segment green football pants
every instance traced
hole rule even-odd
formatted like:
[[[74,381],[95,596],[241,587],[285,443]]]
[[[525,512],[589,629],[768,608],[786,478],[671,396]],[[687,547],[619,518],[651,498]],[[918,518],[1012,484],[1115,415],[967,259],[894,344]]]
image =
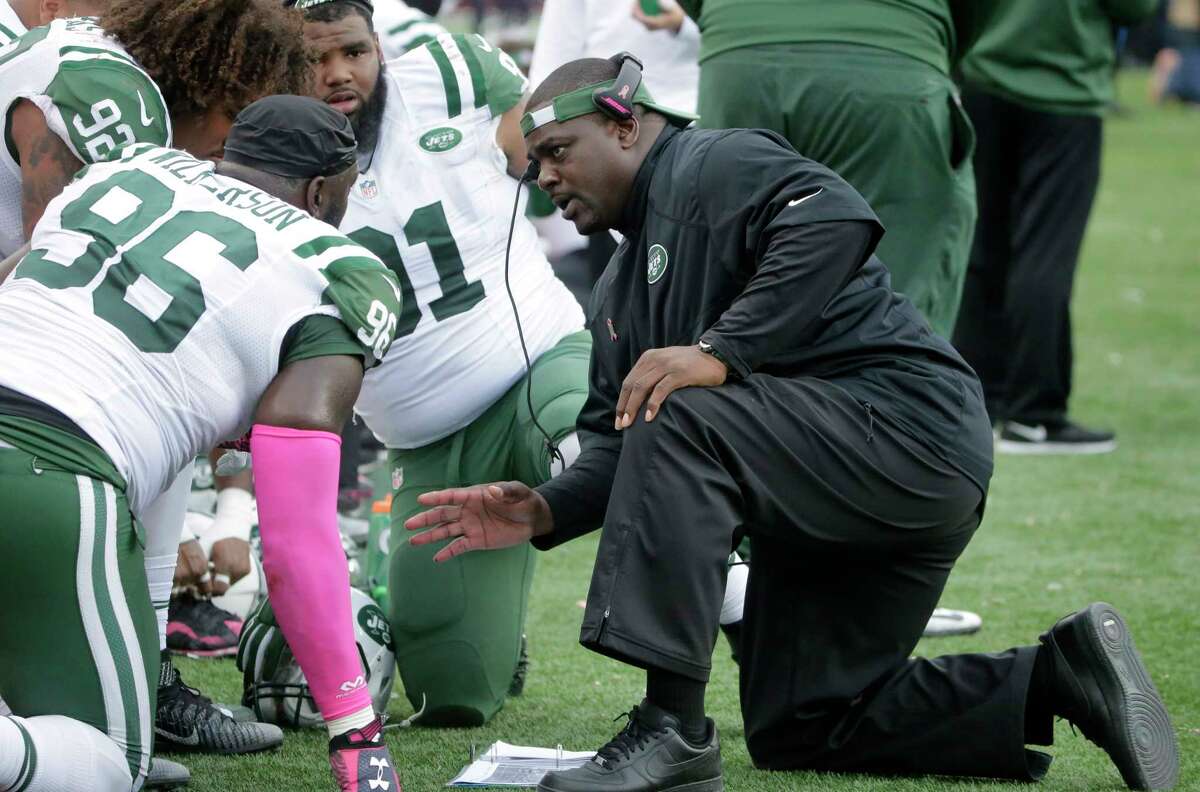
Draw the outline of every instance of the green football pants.
[[[887,229],[876,252],[891,271],[893,288],[905,294],[927,318],[935,331],[948,338],[954,327],[975,224],[976,202],[971,156],[975,137],[952,81],[932,67],[899,54],[866,46],[793,44],[749,47],[718,54],[702,63],[699,100],[700,125],[709,128],[767,128],[785,136],[800,154],[832,168],[863,195]]]
[[[445,543],[416,547],[408,544],[402,522],[422,510],[416,496],[432,490],[504,480],[518,480],[534,487],[550,478],[550,456],[543,436],[534,424],[525,398],[529,379],[525,377],[469,426],[433,444],[417,449],[388,451],[393,484],[391,554],[388,582],[390,613],[399,671],[410,703],[425,713],[417,723],[430,726],[476,726],[487,722],[503,705],[520,658],[527,601],[533,578],[535,551],[529,544],[500,551],[467,553],[441,565],[431,558]],[[591,335],[582,331],[565,338],[533,364],[532,403],[538,421],[556,442],[573,433],[578,415],[587,396]]]
[[[104,482],[58,469],[23,451],[0,447],[0,603],[0,695],[17,716],[63,715],[85,723],[108,735],[125,752],[133,779],[147,774],[151,755],[159,658],[157,629],[143,564],[143,551],[123,492]]]

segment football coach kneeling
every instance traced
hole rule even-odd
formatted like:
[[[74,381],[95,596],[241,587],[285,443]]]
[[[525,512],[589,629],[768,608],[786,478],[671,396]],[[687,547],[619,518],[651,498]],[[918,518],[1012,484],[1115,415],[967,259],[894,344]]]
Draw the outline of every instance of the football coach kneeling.
[[[952,568],[980,523],[992,467],[992,433],[975,373],[890,284],[887,269],[872,253],[884,231],[869,206],[845,181],[766,131],[685,129],[690,117],[656,105],[640,82],[639,63],[625,54],[609,60],[581,59],[560,67],[533,93],[522,125],[531,159],[541,166],[538,182],[583,234],[614,228],[626,237],[593,292],[588,319],[593,338],[589,397],[578,421],[583,451],[569,470],[535,490],[510,482],[429,493],[420,502],[433,508],[407,522],[418,544],[451,540],[435,558],[529,542],[544,550],[603,526],[581,633],[584,647],[647,670],[647,695],[622,731],[583,768],[547,774],[539,788],[547,792],[710,792],[724,788],[718,740],[704,703],[730,551],[748,534],[753,552],[741,647],[741,701],[748,751],[758,768],[1035,779],[1045,775],[1051,757],[1024,747],[1051,743],[1054,716],[1066,717],[1109,754],[1131,788],[1168,788],[1178,776],[1178,751],[1167,713],[1115,608],[1098,602],[1060,621],[1035,644],[997,653],[910,658]]]

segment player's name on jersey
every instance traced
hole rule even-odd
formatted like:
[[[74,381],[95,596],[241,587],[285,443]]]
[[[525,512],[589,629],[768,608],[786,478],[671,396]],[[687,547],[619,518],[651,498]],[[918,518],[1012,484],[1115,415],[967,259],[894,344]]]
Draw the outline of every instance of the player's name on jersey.
[[[223,203],[232,207],[249,211],[281,231],[309,216],[307,213],[254,188],[229,187],[220,183],[214,176],[212,162],[200,161],[181,151],[167,150],[150,158],[150,162],[162,166],[163,170],[190,185],[195,185],[207,190]]]

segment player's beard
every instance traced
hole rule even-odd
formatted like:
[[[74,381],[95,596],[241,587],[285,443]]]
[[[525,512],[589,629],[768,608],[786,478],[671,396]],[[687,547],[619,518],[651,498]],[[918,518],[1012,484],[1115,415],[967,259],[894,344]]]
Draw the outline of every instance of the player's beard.
[[[387,97],[387,83],[385,79],[385,70],[381,68],[376,83],[369,98],[364,101],[360,110],[351,120],[357,143],[358,152],[363,155],[370,154],[374,149],[378,139]]]

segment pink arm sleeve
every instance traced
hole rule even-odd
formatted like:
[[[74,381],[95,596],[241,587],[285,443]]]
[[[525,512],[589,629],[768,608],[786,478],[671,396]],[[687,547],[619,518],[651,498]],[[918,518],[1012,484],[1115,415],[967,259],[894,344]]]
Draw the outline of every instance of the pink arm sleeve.
[[[307,680],[315,702],[327,722],[369,708],[372,704],[354,639],[350,601],[348,569],[337,526],[336,505],[341,438],[336,434],[255,424],[250,439],[263,554],[269,594],[276,618]]]

